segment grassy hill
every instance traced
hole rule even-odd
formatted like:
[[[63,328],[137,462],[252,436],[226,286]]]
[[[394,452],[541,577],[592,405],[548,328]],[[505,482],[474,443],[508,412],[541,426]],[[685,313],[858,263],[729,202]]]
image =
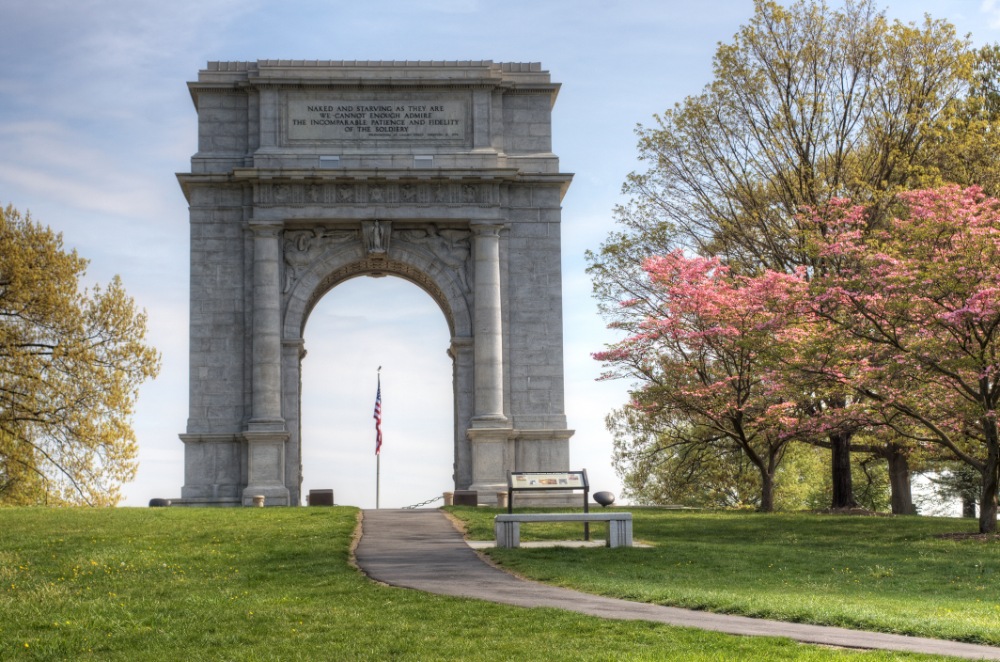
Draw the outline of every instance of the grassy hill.
[[[778,640],[743,638],[643,623],[612,622],[554,610],[529,610],[391,588],[372,583],[350,565],[350,546],[356,523],[356,510],[339,508],[285,509],[0,509],[0,660],[621,660],[922,659],[918,656],[829,650]],[[995,569],[995,545],[978,545],[993,550],[986,556],[961,551],[967,543],[953,542],[958,554],[933,569],[946,584],[957,570],[980,558]],[[717,538],[738,536],[744,522],[757,522],[752,515],[706,521]],[[614,559],[617,566],[645,563],[641,557]],[[636,526],[639,537],[649,537],[643,512]],[[995,608],[997,590],[979,596]],[[616,550],[587,550],[602,556]]]
[[[548,549],[490,550],[491,559],[520,574],[588,592],[640,601],[751,616],[1000,645],[1000,538],[975,535],[976,520],[917,517],[878,517],[804,514],[771,514],[635,509],[634,536],[655,545],[649,549]],[[457,508],[454,513],[465,520],[471,538],[492,539],[492,514],[481,510]],[[523,537],[580,538],[580,526],[522,526]]]

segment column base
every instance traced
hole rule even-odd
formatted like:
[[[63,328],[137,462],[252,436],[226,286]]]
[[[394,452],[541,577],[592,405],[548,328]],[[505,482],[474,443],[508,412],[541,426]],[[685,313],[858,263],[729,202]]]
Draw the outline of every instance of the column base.
[[[286,423],[283,418],[275,419],[267,419],[260,418],[256,419],[251,419],[248,423],[248,432],[263,434],[286,433]]]
[[[284,483],[285,467],[285,444],[289,435],[283,431],[264,431],[257,429],[252,429],[243,433],[248,443],[248,477],[247,486],[242,493],[242,502],[244,506],[254,506],[254,497],[263,496],[265,506],[285,506],[292,505],[289,490]],[[284,421],[280,424],[284,427]]]
[[[504,415],[486,415],[475,417],[471,419],[471,424],[472,428],[479,430],[501,429],[510,430],[510,425],[509,421]]]
[[[278,485],[251,485],[244,489],[242,497],[242,505],[246,507],[250,507],[255,505],[254,498],[260,496],[264,496],[264,506],[290,506],[290,495],[289,491],[286,487]]]
[[[507,490],[507,471],[514,469],[513,445],[510,428],[496,427],[473,427],[466,432],[471,443],[472,459],[472,483],[468,489],[477,491],[479,503],[485,505],[497,505],[497,492]]]
[[[501,507],[498,496],[498,493],[506,494],[508,488],[506,482],[501,483],[476,483],[471,485],[469,489],[477,492],[477,499],[478,505]]]

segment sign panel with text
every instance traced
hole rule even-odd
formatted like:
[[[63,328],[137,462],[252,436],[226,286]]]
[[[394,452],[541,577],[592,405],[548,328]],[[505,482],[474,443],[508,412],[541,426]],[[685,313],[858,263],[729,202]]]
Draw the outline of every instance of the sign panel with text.
[[[465,140],[468,130],[468,103],[463,100],[419,99],[397,98],[378,99],[370,98],[363,99],[325,98],[316,94],[309,97],[289,98],[287,102],[286,134],[289,141],[336,142],[364,140],[405,141],[418,140]]]

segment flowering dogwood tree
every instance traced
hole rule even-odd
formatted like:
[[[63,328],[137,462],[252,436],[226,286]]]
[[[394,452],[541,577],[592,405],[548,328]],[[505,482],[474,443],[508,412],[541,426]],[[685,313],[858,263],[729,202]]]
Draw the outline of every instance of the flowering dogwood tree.
[[[719,260],[685,256],[680,250],[667,255],[650,258],[644,266],[650,281],[642,296],[622,302],[623,307],[643,310],[645,315],[624,315],[615,326],[631,333],[626,339],[593,356],[607,365],[606,378],[627,377],[639,378],[642,386],[633,392],[632,410],[651,417],[688,419],[704,441],[729,445],[742,451],[760,474],[760,511],[773,510],[775,473],[791,438],[787,426],[797,420],[784,414],[784,400],[768,359],[768,350],[786,323],[787,299],[790,282],[800,282],[796,276],[771,272],[755,279],[733,275]]]
[[[855,342],[859,371],[855,383],[859,391],[899,416],[885,419],[900,434],[939,445],[976,470],[982,476],[979,527],[983,534],[997,529],[997,496],[1000,483],[1000,444],[996,416],[1000,385],[1000,201],[984,196],[978,188],[949,187],[901,194],[902,211],[883,229],[869,229],[865,209],[839,200],[813,219],[825,232],[817,233],[820,264],[837,266],[812,282],[814,311]]]

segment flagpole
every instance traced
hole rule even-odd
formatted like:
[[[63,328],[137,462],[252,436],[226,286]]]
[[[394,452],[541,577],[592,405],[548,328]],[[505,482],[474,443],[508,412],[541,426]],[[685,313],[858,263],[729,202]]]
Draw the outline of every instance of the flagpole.
[[[377,393],[374,413],[374,417],[376,422],[376,509],[380,509],[380,452],[382,439],[381,424],[381,403],[380,376],[381,366],[379,366],[377,372]]]

